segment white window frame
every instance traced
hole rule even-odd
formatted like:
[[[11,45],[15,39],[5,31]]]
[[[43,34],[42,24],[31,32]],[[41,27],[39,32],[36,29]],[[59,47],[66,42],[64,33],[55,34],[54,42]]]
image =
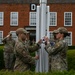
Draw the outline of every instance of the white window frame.
[[[12,37],[15,41],[17,38],[17,34],[14,39],[13,34],[14,32],[16,35],[16,31],[9,31],[12,33]]]
[[[0,32],[2,32],[2,38],[0,38],[1,41],[2,41],[3,37],[3,31],[1,31]],[[3,44],[3,42],[1,42],[0,43],[1,44]],[[1,37],[1,36],[0,35],[0,37]]]
[[[50,38],[51,34],[50,36],[50,33],[53,34],[53,31],[49,31],[49,38],[51,39],[55,38],[52,36],[53,38]]]
[[[0,19],[0,23],[1,21],[0,26],[3,26],[4,22],[4,12],[0,12],[2,14],[1,18],[3,19]]]
[[[50,26],[57,26],[57,12],[50,12],[51,13],[49,14],[56,14],[51,16],[51,15],[50,16]],[[53,21],[51,21],[54,17],[55,15],[55,25],[52,25],[51,22]],[[52,17],[52,18],[51,19],[51,17]]]
[[[64,26],[72,26],[72,12],[64,12]],[[71,25],[65,25],[65,14],[67,13],[71,13]]]
[[[18,26],[18,12],[11,12],[10,15],[10,25],[13,26]],[[12,20],[13,13],[16,13],[16,19],[13,19]],[[16,24],[14,24],[14,21],[16,20]],[[12,23],[13,23],[13,24],[12,25]]]
[[[29,15],[30,15],[29,18],[29,25],[32,26],[36,26],[36,12],[30,12]],[[33,14],[35,15],[32,15]],[[33,17],[33,18],[32,19],[32,17]]]
[[[68,43],[68,46],[72,46],[72,32],[71,31],[67,32],[70,33],[71,39],[71,44],[69,45]],[[67,35],[66,39],[68,37]]]

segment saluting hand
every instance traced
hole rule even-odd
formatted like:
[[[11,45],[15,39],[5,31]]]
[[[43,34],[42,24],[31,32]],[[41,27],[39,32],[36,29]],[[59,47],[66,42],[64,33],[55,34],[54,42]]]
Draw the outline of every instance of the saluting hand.
[[[11,36],[9,35],[5,36],[7,37]]]

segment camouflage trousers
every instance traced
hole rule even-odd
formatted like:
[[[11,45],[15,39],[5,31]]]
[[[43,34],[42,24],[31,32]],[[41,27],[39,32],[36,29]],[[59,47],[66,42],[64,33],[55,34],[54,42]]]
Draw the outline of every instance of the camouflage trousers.
[[[14,60],[14,55],[15,54],[11,53],[4,52],[4,56],[5,68],[9,70],[13,70],[14,64],[15,63]]]

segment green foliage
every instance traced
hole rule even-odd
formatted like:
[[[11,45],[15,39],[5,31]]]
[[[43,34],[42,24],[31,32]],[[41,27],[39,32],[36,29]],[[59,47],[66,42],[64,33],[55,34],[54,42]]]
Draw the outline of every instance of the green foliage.
[[[75,75],[75,71],[74,70],[70,70],[70,71],[57,72],[45,72],[47,73],[43,72],[42,73],[38,72],[34,72],[30,71],[20,72],[16,72],[18,71],[13,72],[9,71],[10,72],[6,71],[0,71],[0,75]]]
[[[69,48],[68,46],[69,50],[75,49],[75,46],[69,46]]]
[[[68,50],[67,54],[68,60],[68,69],[70,70],[71,69],[75,70],[75,50]]]
[[[2,46],[4,46],[4,44],[0,44],[0,48]]]
[[[4,46],[2,46],[4,45],[0,46],[0,50],[4,50],[3,49]]]
[[[3,46],[0,46],[0,69],[3,69],[4,68],[4,64],[3,55]]]

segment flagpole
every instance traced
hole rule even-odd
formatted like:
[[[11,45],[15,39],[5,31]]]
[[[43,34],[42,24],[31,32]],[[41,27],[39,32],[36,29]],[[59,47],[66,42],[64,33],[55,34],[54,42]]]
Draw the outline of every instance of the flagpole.
[[[50,30],[46,28],[48,28],[47,18],[48,20],[47,16],[48,18],[47,11],[48,13],[47,6],[47,0],[40,0],[40,6],[38,7],[37,5],[37,18],[36,31],[36,41],[39,39],[43,39],[44,36],[48,36],[48,32],[50,32],[47,30]],[[46,52],[44,46],[45,48],[45,44],[43,43],[39,46],[41,46],[41,48],[37,53],[39,56],[40,57],[38,61],[37,59],[36,66],[36,72],[48,72],[48,66],[49,68],[48,59],[48,53]],[[38,15],[38,13],[39,13],[39,14]]]

